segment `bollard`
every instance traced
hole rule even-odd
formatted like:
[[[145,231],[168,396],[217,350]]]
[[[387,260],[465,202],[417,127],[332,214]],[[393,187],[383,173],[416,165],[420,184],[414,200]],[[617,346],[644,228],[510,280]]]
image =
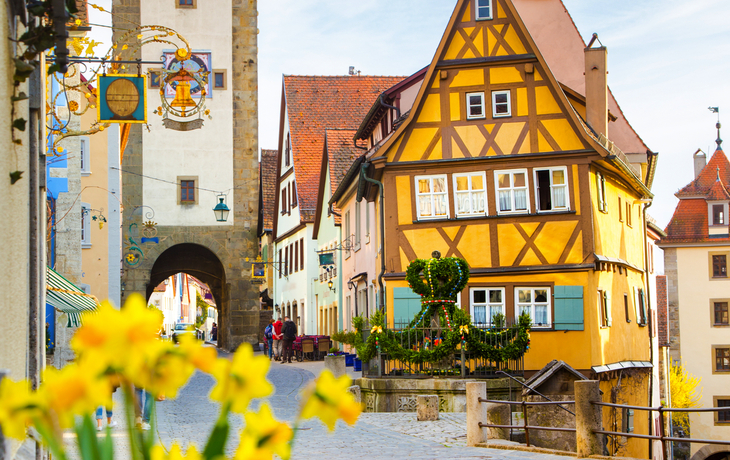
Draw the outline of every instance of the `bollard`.
[[[435,421],[439,419],[439,399],[438,395],[417,395],[417,421]]]
[[[604,435],[594,433],[594,430],[602,430],[602,411],[600,406],[590,403],[601,401],[599,382],[595,380],[574,381],[575,398],[576,440],[576,452],[578,458],[584,458],[594,455],[604,455],[605,438]]]
[[[466,382],[467,441],[467,445],[472,447],[478,444],[487,442],[486,428],[481,428],[480,423],[487,423],[487,411],[486,404],[479,401],[479,398],[486,398],[487,394],[486,386],[486,382]]]

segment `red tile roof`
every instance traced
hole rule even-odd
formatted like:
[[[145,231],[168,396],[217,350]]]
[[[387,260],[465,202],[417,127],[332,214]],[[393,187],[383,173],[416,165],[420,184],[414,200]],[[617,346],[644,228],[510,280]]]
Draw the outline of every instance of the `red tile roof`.
[[[696,179],[675,194],[680,200],[666,229],[667,236],[661,239],[661,243],[669,243],[729,242],[730,238],[726,237],[709,236],[708,219],[708,201],[730,201],[730,192],[725,184],[730,183],[730,163],[722,150],[717,149]]]
[[[712,156],[707,164],[696,179],[682,189],[676,194],[678,197],[689,196],[706,195],[715,183],[719,177],[723,184],[730,184],[730,163],[722,150],[718,149]]]
[[[353,146],[353,139],[358,130],[326,129],[326,144],[328,159],[328,167],[330,176],[331,194],[334,194],[336,190],[352,165],[355,160],[366,153],[366,151]],[[341,221],[341,217],[335,214],[335,223],[339,225]]]
[[[299,207],[302,222],[313,222],[315,216],[322,156],[324,149],[324,135],[326,129],[343,129],[356,130],[380,93],[401,81],[406,77],[371,76],[284,76],[284,88],[288,113]]]
[[[271,231],[273,228],[275,209],[277,177],[277,162],[278,150],[267,150],[261,149],[260,174],[260,179],[262,183],[263,219],[263,231]]]

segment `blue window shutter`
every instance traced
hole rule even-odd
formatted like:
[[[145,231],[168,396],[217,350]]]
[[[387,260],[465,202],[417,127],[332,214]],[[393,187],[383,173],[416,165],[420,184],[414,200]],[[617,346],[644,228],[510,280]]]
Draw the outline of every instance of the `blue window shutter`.
[[[394,288],[394,300],[393,304],[394,326],[397,328],[405,326],[410,323],[421,309],[420,296],[407,287]]]
[[[555,319],[554,330],[584,330],[583,286],[554,286],[554,311]]]

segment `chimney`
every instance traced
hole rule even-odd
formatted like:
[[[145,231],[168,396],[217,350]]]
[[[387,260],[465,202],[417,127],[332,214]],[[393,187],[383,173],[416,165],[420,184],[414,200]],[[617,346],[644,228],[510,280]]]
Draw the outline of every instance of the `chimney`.
[[[607,78],[607,49],[603,46],[595,48],[590,47],[594,40],[592,40],[588,47],[584,50],[585,56],[586,112],[586,120],[596,133],[602,134],[608,139],[608,101]]]
[[[694,170],[695,178],[697,178],[700,174],[706,165],[706,155],[700,148],[693,154],[694,166]]]

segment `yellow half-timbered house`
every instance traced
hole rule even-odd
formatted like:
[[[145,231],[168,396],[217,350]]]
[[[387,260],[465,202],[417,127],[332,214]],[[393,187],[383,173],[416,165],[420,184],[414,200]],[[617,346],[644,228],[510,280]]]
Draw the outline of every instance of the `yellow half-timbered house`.
[[[607,87],[607,50],[594,38],[586,47],[564,9],[553,7],[561,1],[530,2],[522,0],[459,0],[410,112],[403,115],[393,131],[358,131],[360,138],[370,142],[370,171],[384,186],[384,206],[386,310],[390,324],[411,319],[414,302],[404,275],[410,260],[429,257],[435,249],[445,256],[464,257],[470,266],[470,282],[460,295],[460,307],[468,311],[475,323],[489,324],[494,314],[502,313],[511,321],[527,310],[533,319],[530,350],[524,358],[527,377],[554,359],[561,359],[592,378],[601,379],[606,401],[649,405],[652,330],[647,286],[645,208],[650,202],[656,155],[647,149],[623,117]],[[561,53],[550,49],[551,63],[547,62],[516,8],[536,8],[552,4],[545,26],[561,28],[580,44]],[[624,440],[615,450],[638,457],[648,457],[648,441]],[[618,429],[634,424],[637,432],[649,432],[648,416],[619,414]],[[584,87],[570,87],[557,81],[551,67],[563,75],[585,71]],[[538,14],[530,10],[531,24],[540,29]],[[376,188],[365,195],[377,199]]]

